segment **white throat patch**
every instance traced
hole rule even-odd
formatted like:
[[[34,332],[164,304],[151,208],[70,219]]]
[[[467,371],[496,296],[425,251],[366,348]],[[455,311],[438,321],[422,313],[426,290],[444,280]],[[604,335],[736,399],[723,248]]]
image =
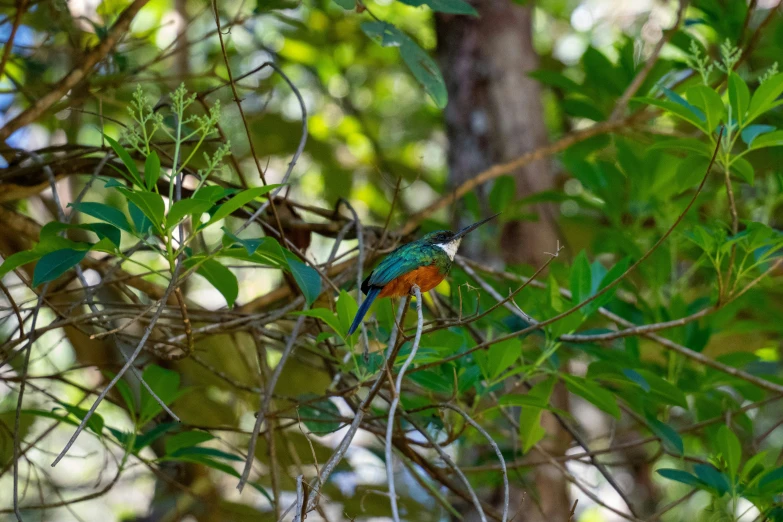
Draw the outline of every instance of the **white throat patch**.
[[[447,243],[439,244],[434,245],[443,250],[447,254],[451,261],[453,261],[461,242],[462,238]]]

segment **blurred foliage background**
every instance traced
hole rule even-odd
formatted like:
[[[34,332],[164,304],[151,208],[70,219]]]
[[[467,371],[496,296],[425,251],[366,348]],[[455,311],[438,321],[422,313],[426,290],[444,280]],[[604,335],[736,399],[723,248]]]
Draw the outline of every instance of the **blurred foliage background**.
[[[293,519],[300,474],[312,503],[307,520],[375,520],[391,518],[387,480],[395,480],[403,520],[503,520],[503,476],[510,482],[509,519],[529,521],[701,520],[783,520],[782,336],[783,158],[783,78],[776,65],[783,52],[783,25],[777,0],[612,1],[412,0],[265,0],[213,3],[203,0],[21,0],[0,2],[1,205],[0,434],[0,520],[236,521]],[[382,353],[393,331],[395,303],[379,300],[367,322],[367,336],[345,334],[357,304],[357,280],[396,245],[442,228],[455,229],[497,212],[503,214],[467,239],[449,278],[424,299],[428,324],[402,391],[393,476],[387,477],[384,444],[391,389],[387,383],[371,402],[349,448],[323,485],[318,481],[375,382],[384,376]],[[225,189],[202,212],[215,217],[218,203],[268,184],[286,183],[279,193],[256,192],[207,227],[196,209],[158,234],[145,224],[138,193],[172,204],[198,200],[201,174],[209,169],[207,184]],[[130,372],[116,382],[62,462],[49,467],[89,408],[138,345],[144,349],[134,363],[146,383],[182,421],[176,422]],[[202,142],[159,132],[145,150],[129,141],[136,92],[157,125],[190,133],[213,111]],[[263,392],[279,371],[253,458],[251,487],[235,490]],[[398,359],[388,369],[395,373],[409,353],[417,316],[412,305]],[[174,257],[213,268],[179,279]],[[459,411],[488,431],[509,469],[503,474],[494,447]],[[196,96],[185,112],[177,112],[180,85]],[[170,191],[173,170],[183,169],[180,197]],[[145,174],[144,184],[127,179],[134,169]],[[538,327],[588,299],[581,309]]]

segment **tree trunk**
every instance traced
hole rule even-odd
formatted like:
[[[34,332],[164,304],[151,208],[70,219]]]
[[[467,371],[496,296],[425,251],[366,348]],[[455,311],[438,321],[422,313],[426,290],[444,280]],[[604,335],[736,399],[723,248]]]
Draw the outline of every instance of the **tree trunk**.
[[[509,0],[484,0],[475,2],[480,18],[439,14],[436,18],[439,58],[449,94],[449,103],[445,111],[447,133],[450,145],[449,156],[450,182],[457,185],[496,163],[508,161],[546,144],[547,135],[538,83],[527,75],[538,67],[538,58],[532,45],[532,8],[517,6]],[[501,243],[503,258],[508,263],[541,263],[555,247],[556,229],[551,209],[542,205],[530,209],[538,214],[539,222],[508,222],[504,228]],[[548,160],[539,160],[514,172],[517,199],[554,187],[553,178]]]
[[[546,144],[547,135],[538,83],[527,75],[538,67],[538,58],[532,46],[532,8],[515,5],[509,0],[478,0],[473,3],[479,13],[479,18],[438,14],[436,18],[439,60],[449,94],[449,103],[445,110],[446,128],[450,146],[448,156],[451,185],[456,186],[494,164],[510,160]],[[536,212],[539,218],[537,222],[510,221],[504,227],[501,240],[502,258],[508,263],[542,264],[548,257],[545,252],[554,252],[557,237],[552,208],[539,206],[525,210]],[[511,514],[520,508],[519,501],[524,503],[516,520],[533,521],[558,521],[567,519],[570,507],[566,480],[557,470],[544,466],[535,471],[536,492],[529,494],[512,487]],[[545,159],[513,172],[517,199],[554,187],[551,167]],[[547,418],[543,424],[549,435],[542,444],[553,456],[562,455],[568,445],[569,437],[554,419]],[[567,393],[560,389],[552,398],[553,406],[567,410]],[[468,254],[486,258],[478,245],[467,243]],[[502,495],[492,494],[485,499],[499,506]],[[479,519],[465,506],[465,520]],[[479,193],[479,201],[485,201],[484,194]]]

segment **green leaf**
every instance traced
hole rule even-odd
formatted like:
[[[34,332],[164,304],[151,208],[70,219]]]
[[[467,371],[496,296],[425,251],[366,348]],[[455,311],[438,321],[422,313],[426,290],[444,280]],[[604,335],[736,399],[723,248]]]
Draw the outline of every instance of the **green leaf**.
[[[582,302],[590,296],[592,284],[591,279],[591,268],[584,249],[576,257],[571,268],[570,281],[570,288],[572,295],[572,304],[575,305]]]
[[[335,404],[328,399],[323,399],[315,402],[299,406],[298,411],[299,418],[312,433],[319,434],[330,433],[336,431],[342,427],[343,423],[341,419],[339,410]],[[302,402],[310,400],[315,397],[309,395],[305,395],[298,398],[299,402]]]
[[[503,373],[510,369],[514,365],[521,355],[522,349],[520,340],[513,338],[492,345],[488,350],[487,355],[487,366],[490,380],[493,380]]]
[[[711,465],[703,464],[697,464],[693,467],[697,477],[708,486],[718,492],[719,496],[721,496],[730,490],[730,485],[727,477]]]
[[[256,187],[239,192],[229,200],[221,205],[212,216],[210,220],[203,226],[206,227],[224,218],[256,198],[268,193],[281,185],[278,184],[272,184],[260,187]]]
[[[156,152],[152,151],[147,157],[145,161],[144,177],[146,182],[146,186],[149,191],[152,191],[156,184],[160,176],[160,160]]]
[[[375,21],[362,23],[361,28],[366,35],[384,47],[398,47],[402,58],[416,79],[435,102],[439,108],[445,107],[448,97],[444,81],[435,61],[409,37],[394,26],[386,22]]]
[[[215,457],[227,460],[239,462],[245,461],[240,457],[215,448],[194,446],[190,446],[188,447],[183,447],[172,453],[171,457],[198,456]]]
[[[683,442],[679,434],[674,429],[651,416],[647,416],[647,421],[648,425],[651,430],[663,443],[668,449],[680,455],[684,455],[684,447]]]
[[[503,406],[528,406],[543,409],[550,409],[549,403],[540,397],[528,395],[514,394],[503,394],[498,399],[498,405]]]
[[[403,60],[419,83],[423,86],[425,90],[433,100],[438,108],[444,108],[447,104],[448,100],[448,96],[444,80],[438,67],[436,62],[412,40],[407,37],[400,49]]]
[[[739,75],[734,72],[730,72],[728,80],[728,92],[730,105],[732,109],[732,119],[738,122],[741,128],[745,121],[750,99],[750,92],[745,82]]]
[[[636,371],[632,369],[627,369],[627,368],[622,371],[623,375],[636,384],[642,388],[645,392],[649,392],[651,389],[650,385],[643,376]]]
[[[358,310],[358,306],[356,300],[349,294],[342,289],[337,301],[337,314],[340,324],[341,331],[339,332],[344,338]]]
[[[129,202],[134,204],[144,215],[151,223],[154,228],[158,231],[162,231],[164,221],[165,205],[162,197],[158,194],[150,192],[133,192],[126,189],[118,189],[125,195]],[[129,213],[131,210],[129,203]]]
[[[104,138],[110,145],[126,167],[129,173],[127,174],[121,171],[119,172],[127,179],[138,186],[142,186],[141,179],[136,164],[122,145],[110,137],[104,134]]]
[[[719,94],[709,87],[704,85],[698,85],[688,89],[686,96],[691,104],[702,111],[706,114],[707,127],[711,132],[716,129],[723,119],[725,110],[724,105]]]
[[[632,99],[634,101],[660,108],[685,121],[693,125],[706,133],[710,132],[706,126],[705,118],[703,119],[698,116],[691,110],[677,103],[667,100],[661,100],[649,97],[640,97]]]
[[[184,448],[196,446],[204,442],[214,439],[214,436],[209,433],[204,431],[193,430],[179,433],[167,438],[165,442],[165,452],[167,455],[171,455]]]
[[[516,196],[516,186],[514,178],[508,175],[504,175],[496,179],[490,193],[489,200],[491,209],[496,213],[501,212],[507,208],[514,200]]]
[[[759,488],[770,493],[778,493],[783,491],[783,474],[783,466],[770,471],[762,476],[759,482]]]
[[[335,314],[328,309],[324,308],[315,308],[317,309],[312,309],[295,312],[292,312],[291,315],[302,315],[319,319],[325,323],[340,336],[343,337],[347,329],[343,330],[339,320]]]
[[[439,393],[444,393],[449,394],[453,393],[453,380],[447,378],[437,369],[420,371],[410,374],[409,378],[412,381],[426,389]],[[420,359],[417,355],[417,361]]]
[[[344,9],[349,10],[351,10],[355,9],[356,5],[356,0],[333,0],[335,3]]]
[[[545,436],[546,432],[541,425],[541,417],[544,409],[536,406],[523,406],[520,411],[519,426],[523,452],[526,453]],[[535,398],[548,405],[555,383],[555,378],[549,378],[532,386],[527,396]]]
[[[675,469],[663,468],[656,471],[657,473],[665,478],[679,482],[694,487],[703,487],[704,485],[702,481],[697,477],[687,472],[681,470]]]
[[[61,249],[47,254],[40,258],[34,269],[33,278],[33,286],[37,286],[41,284],[55,279],[80,262],[85,256],[88,250]]]
[[[207,201],[213,204],[222,198],[237,192],[235,189],[226,189],[222,187],[214,185],[203,185],[197,192],[192,195],[190,199],[194,199]]]
[[[86,228],[94,232],[101,239],[106,238],[119,248],[121,241],[121,230],[114,226],[106,223],[91,223],[84,226]]]
[[[106,204],[95,202],[82,202],[80,203],[74,203],[67,205],[78,211],[111,224],[118,228],[127,232],[133,231],[124,213],[117,209]]]
[[[166,217],[166,230],[170,229],[177,225],[181,220],[187,216],[193,216],[196,220],[195,226],[199,224],[197,220],[202,214],[206,212],[212,207],[213,203],[209,201],[200,199],[188,198],[175,202],[171,207]]]
[[[434,11],[451,14],[458,14],[469,15],[478,17],[477,11],[469,4],[462,0],[399,0],[401,3],[415,7],[419,7],[425,5]]]
[[[85,426],[98,435],[101,435],[105,424],[103,417],[97,413],[93,413]],[[56,402],[71,414],[78,418],[80,421],[84,419],[88,410],[60,401]]]
[[[215,288],[223,295],[229,308],[232,308],[238,295],[238,282],[236,277],[231,270],[219,262],[213,259],[205,259],[204,256],[195,256],[185,260],[184,265],[188,269],[200,263],[200,265],[195,272],[203,277]]]
[[[128,209],[135,229],[140,235],[144,236],[148,234],[153,227],[152,222],[147,218],[143,212],[137,205],[130,201],[128,201]]]
[[[743,181],[751,185],[754,183],[754,169],[751,163],[741,157],[734,157],[730,165],[730,171],[739,177]]]
[[[180,426],[180,423],[176,422],[167,422],[158,424],[146,432],[141,435],[136,437],[133,452],[135,453],[151,444],[166,433]]]
[[[230,246],[237,243],[245,248],[249,256],[253,255],[262,243],[262,238],[254,238],[242,239],[233,234],[226,226],[220,228],[225,233],[221,243],[225,246]]]
[[[749,123],[759,116],[776,106],[776,101],[783,91],[783,73],[779,73],[769,78],[757,88],[752,97],[749,105],[746,123]]]
[[[177,397],[180,380],[180,376],[177,372],[163,368],[156,365],[152,364],[146,367],[142,375],[143,379],[155,393],[166,405],[170,405]],[[150,394],[145,387],[141,387],[140,395],[140,417],[139,424],[144,425],[157,415],[163,409]]]
[[[627,270],[630,265],[630,258],[626,258],[616,264],[604,275],[598,288],[592,295],[594,295],[612,283],[622,275]],[[617,286],[610,290],[593,301],[584,306],[582,310],[583,315],[587,317],[596,311],[611,300],[616,292]],[[594,284],[595,279],[592,279]]]
[[[783,145],[783,130],[779,130],[767,133],[760,136],[753,140],[752,144],[749,148],[749,150],[754,150],[769,147],[773,147]]]
[[[650,388],[651,393],[661,398],[666,402],[687,409],[688,407],[687,399],[681,389],[651,371],[642,369],[635,370],[646,382]]]
[[[562,74],[554,71],[540,69],[528,73],[528,76],[548,86],[559,88],[566,92],[583,92],[583,87],[573,80]]]
[[[718,448],[726,464],[729,475],[732,479],[735,483],[741,459],[742,453],[740,441],[737,437],[728,427],[724,425],[719,429],[717,437]]]
[[[662,150],[673,150],[687,152],[691,152],[710,158],[713,152],[712,148],[703,141],[695,138],[679,138],[675,139],[668,139],[659,141],[648,147],[647,151]]]
[[[771,125],[759,124],[753,124],[755,125],[750,125],[744,128],[741,133],[741,137],[744,143],[745,143],[750,147],[757,136],[776,130],[776,127]]]
[[[596,383],[580,377],[563,375],[563,379],[568,389],[573,393],[580,396],[603,411],[619,419],[621,414],[614,394]]]
[[[573,117],[589,119],[595,121],[602,121],[606,119],[605,113],[594,103],[589,98],[578,96],[580,97],[569,97],[564,99],[561,103],[561,107],[566,114]]]
[[[291,253],[284,249],[283,252],[285,256],[291,273],[302,291],[307,303],[308,308],[316,300],[321,290],[321,280],[320,276],[316,270],[300,261]]]

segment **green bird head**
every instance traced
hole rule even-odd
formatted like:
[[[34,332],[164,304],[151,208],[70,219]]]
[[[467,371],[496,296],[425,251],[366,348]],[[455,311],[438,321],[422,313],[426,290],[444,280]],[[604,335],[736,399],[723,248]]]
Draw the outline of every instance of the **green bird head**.
[[[448,230],[440,230],[429,233],[422,237],[421,241],[425,243],[439,247],[446,252],[449,258],[453,260],[459,246],[464,236],[495,217],[500,214],[496,214],[485,219],[463,228],[456,233]]]

